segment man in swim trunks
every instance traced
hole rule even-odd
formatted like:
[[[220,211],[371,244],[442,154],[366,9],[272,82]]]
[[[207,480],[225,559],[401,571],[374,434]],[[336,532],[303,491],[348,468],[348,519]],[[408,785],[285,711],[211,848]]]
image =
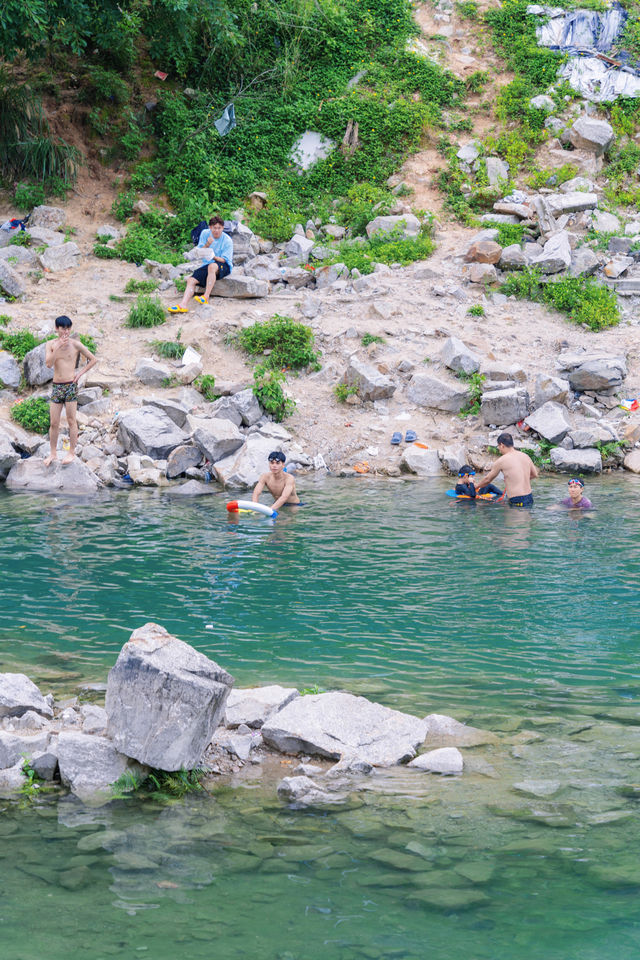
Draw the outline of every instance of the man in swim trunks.
[[[285,473],[284,469],[286,460],[284,453],[277,451],[273,451],[268,455],[269,472],[262,474],[253,491],[252,502],[259,502],[259,497],[265,486],[274,498],[273,510],[278,511],[282,505],[300,505],[301,503],[296,491],[294,476]]]
[[[46,342],[45,365],[54,369],[53,385],[50,400],[50,453],[44,462],[45,467],[57,460],[57,445],[62,408],[65,408],[70,433],[70,450],[61,463],[66,464],[73,462],[78,435],[78,428],[76,415],[77,407],[78,380],[94,366],[97,361],[93,354],[78,340],[70,336],[72,321],[68,316],[58,316],[54,322],[58,338]],[[75,370],[79,356],[85,357],[89,362],[79,370]]]
[[[497,444],[500,455],[491,469],[480,478],[475,486],[479,488],[489,483],[501,472],[504,478],[507,498],[510,506],[519,507],[533,506],[533,497],[531,489],[531,480],[538,476],[538,470],[531,459],[525,453],[515,450],[513,438],[509,433],[505,432],[498,437]]]
[[[195,298],[196,302],[207,305],[216,280],[227,278],[233,268],[233,243],[230,237],[223,232],[224,222],[221,217],[217,216],[210,219],[209,228],[202,231],[198,243],[198,248],[202,250],[203,256],[202,265],[187,279],[184,294],[179,304],[168,308],[169,313],[188,313],[187,305],[193,296],[198,285],[204,286],[204,295]]]

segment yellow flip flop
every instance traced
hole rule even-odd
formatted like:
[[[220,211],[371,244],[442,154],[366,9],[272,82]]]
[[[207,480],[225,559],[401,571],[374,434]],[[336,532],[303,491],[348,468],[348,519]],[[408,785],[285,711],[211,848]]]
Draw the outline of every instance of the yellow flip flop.
[[[209,301],[205,300],[203,296],[195,296],[194,298],[195,302],[196,302],[202,305],[209,305]]]
[[[188,313],[188,309],[177,305],[175,306],[171,306],[167,308],[169,313],[184,314]]]

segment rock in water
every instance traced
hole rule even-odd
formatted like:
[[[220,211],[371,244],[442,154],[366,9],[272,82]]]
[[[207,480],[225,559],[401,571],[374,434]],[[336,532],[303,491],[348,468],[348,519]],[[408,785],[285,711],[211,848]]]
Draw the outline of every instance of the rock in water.
[[[234,679],[213,661],[170,634],[161,625],[149,623],[133,632],[109,674],[105,704],[109,720],[108,733],[118,751],[143,763],[162,770],[193,769],[199,762],[222,716]]]
[[[416,747],[426,739],[428,725],[420,719],[369,701],[365,698],[339,692],[332,692],[296,698],[276,714],[268,719],[262,730],[264,741],[280,751],[292,753],[306,752],[338,760],[343,756],[360,758],[376,766],[388,766],[400,763],[415,756]]]

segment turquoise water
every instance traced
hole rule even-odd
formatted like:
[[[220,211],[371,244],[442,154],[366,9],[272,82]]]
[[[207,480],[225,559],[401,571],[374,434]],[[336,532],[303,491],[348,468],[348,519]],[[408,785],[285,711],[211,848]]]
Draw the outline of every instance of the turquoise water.
[[[5,564],[0,597],[0,670],[23,669],[55,693],[72,692],[83,681],[102,681],[132,629],[152,619],[214,658],[243,684],[269,682],[352,690],[411,713],[445,712],[498,733],[499,744],[467,752],[463,778],[442,780],[403,770],[386,771],[362,782],[346,808],[294,813],[275,800],[275,782],[292,768],[245,769],[240,781],[214,793],[169,806],[120,802],[93,812],[70,800],[23,809],[0,805],[0,957],[66,959],[71,939],[76,957],[199,957],[295,958],[416,957],[539,960],[636,960],[640,938],[637,808],[626,787],[640,781],[640,672],[637,661],[640,485],[626,477],[594,481],[589,494],[599,507],[591,519],[547,511],[567,486],[561,481],[540,482],[533,512],[453,502],[444,497],[445,482],[382,484],[365,480],[301,484],[310,506],[272,522],[244,515],[228,520],[222,494],[186,503],[147,490],[106,496],[88,503],[0,494],[0,526]]]

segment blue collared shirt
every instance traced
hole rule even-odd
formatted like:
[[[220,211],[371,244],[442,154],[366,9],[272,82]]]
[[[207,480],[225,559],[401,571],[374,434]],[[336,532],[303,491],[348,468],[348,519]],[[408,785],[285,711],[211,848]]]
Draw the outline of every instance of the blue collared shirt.
[[[212,235],[211,230],[208,228],[201,232],[198,244],[198,248],[203,248],[203,265],[210,263],[216,257],[221,257],[226,261],[231,269],[233,268],[233,244],[231,238],[223,232],[218,239],[214,239],[210,246],[205,248],[205,245]]]

